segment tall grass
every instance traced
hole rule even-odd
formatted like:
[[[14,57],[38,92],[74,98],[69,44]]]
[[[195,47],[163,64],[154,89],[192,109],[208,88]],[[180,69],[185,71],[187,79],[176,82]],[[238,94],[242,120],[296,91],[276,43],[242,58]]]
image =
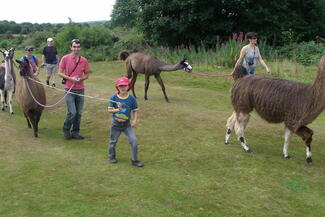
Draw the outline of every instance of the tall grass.
[[[230,39],[224,43],[218,44],[213,48],[206,47],[202,42],[200,47],[188,46],[180,46],[172,49],[164,47],[150,48],[146,52],[158,57],[167,62],[175,62],[180,61],[182,57],[186,56],[190,63],[194,65],[198,69],[208,71],[212,71],[216,68],[229,68],[233,67],[235,63],[239,57],[241,48],[247,43],[240,38],[238,39]],[[273,60],[279,58],[278,52],[264,41],[260,41],[258,46],[263,57],[264,58]]]

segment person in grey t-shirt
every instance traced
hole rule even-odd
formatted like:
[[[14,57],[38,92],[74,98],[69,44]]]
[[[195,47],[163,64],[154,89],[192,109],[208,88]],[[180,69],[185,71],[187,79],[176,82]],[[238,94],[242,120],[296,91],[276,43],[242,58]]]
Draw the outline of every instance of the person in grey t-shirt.
[[[269,68],[264,61],[260,53],[259,49],[256,45],[257,39],[257,33],[254,32],[250,32],[246,34],[246,38],[248,39],[249,43],[250,44],[246,45],[241,49],[240,56],[237,61],[235,65],[234,69],[239,65],[242,63],[243,67],[245,67],[246,70],[248,74],[255,74],[255,69],[257,61],[258,59],[264,68],[265,68],[266,72],[270,72]]]

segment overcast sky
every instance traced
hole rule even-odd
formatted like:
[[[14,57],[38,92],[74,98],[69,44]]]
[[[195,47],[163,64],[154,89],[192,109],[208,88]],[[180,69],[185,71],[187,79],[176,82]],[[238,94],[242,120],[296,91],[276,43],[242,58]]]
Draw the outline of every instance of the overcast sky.
[[[116,0],[46,0],[1,0],[0,7],[1,7],[0,16],[0,20],[14,21],[17,23],[27,22],[36,23],[68,23],[69,21],[68,17],[70,17],[73,22],[96,21],[101,20],[109,20],[114,5]]]

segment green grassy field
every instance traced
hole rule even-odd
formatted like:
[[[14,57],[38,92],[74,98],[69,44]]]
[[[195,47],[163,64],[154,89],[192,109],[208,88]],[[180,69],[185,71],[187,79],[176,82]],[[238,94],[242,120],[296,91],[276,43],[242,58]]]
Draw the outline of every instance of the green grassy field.
[[[43,217],[100,217],[105,216],[138,217],[181,217],[204,216],[219,217],[253,217],[257,216],[320,217],[325,215],[325,157],[324,146],[325,142],[324,125],[325,118],[323,114],[309,126],[315,131],[312,148],[314,164],[310,166],[305,163],[305,148],[303,143],[297,136],[293,136],[289,150],[292,160],[282,159],[282,149],[284,129],[283,125],[271,125],[259,118],[257,114],[253,113],[245,135],[253,153],[245,154],[233,134],[230,146],[224,145],[225,126],[227,118],[232,112],[229,96],[231,81],[225,78],[201,78],[188,75],[183,71],[161,73],[171,103],[165,103],[160,87],[152,76],[148,94],[149,101],[143,101],[144,76],[139,75],[136,88],[140,109],[138,127],[136,131],[139,143],[139,157],[146,167],[137,168],[130,166],[130,147],[124,135],[121,136],[117,148],[118,165],[107,164],[107,143],[111,116],[106,112],[107,102],[90,99],[85,100],[81,134],[87,138],[82,141],[64,141],[62,133],[62,126],[65,116],[65,102],[54,109],[44,110],[39,129],[39,138],[35,139],[20,110],[15,105],[15,113],[12,117],[8,112],[0,112],[0,217],[18,216]],[[114,91],[114,79],[124,74],[124,63],[120,61],[91,63],[93,72],[86,84],[86,94],[107,99]],[[274,76],[310,82],[316,73],[316,67],[305,68],[285,62],[270,64]],[[53,104],[63,93],[46,88],[48,103]],[[193,66],[196,71],[207,73],[229,73],[230,69],[219,68],[215,70],[209,67],[197,69]],[[44,82],[44,70],[40,76]]]

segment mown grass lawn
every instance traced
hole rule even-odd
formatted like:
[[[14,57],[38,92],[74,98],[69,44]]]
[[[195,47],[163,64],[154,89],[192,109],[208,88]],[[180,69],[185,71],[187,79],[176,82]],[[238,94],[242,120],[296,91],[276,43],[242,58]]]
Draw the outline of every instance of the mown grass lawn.
[[[139,74],[136,89],[140,110],[138,127],[136,131],[139,143],[139,157],[145,164],[145,168],[135,168],[130,165],[130,148],[123,134],[117,146],[118,165],[107,164],[107,142],[111,117],[106,111],[107,102],[86,99],[82,122],[82,134],[87,138],[83,141],[64,141],[61,130],[65,115],[65,103],[54,109],[45,110],[40,123],[40,138],[34,139],[20,110],[15,105],[15,115],[0,112],[0,216],[62,217],[81,216],[85,217],[114,216],[151,216],[217,217],[226,216],[264,216],[313,217],[325,215],[325,154],[324,149],[325,139],[324,130],[325,116],[321,115],[310,127],[315,131],[312,148],[314,164],[310,166],[305,163],[305,148],[303,143],[297,136],[293,136],[289,150],[292,160],[282,159],[283,125],[274,125],[268,124],[253,113],[246,132],[248,143],[253,151],[253,154],[245,154],[233,134],[231,145],[224,145],[225,123],[232,110],[229,98],[230,81],[225,78],[201,78],[188,75],[182,71],[162,73],[170,103],[166,103],[159,86],[152,76],[147,102],[143,100],[144,77]],[[120,61],[91,63],[93,73],[87,82],[86,94],[107,99],[114,91],[114,79],[124,74],[124,63]],[[271,75],[310,82],[316,72],[316,67],[299,68],[298,72],[288,64],[271,63],[271,68],[281,67],[284,73]],[[47,88],[48,104],[54,103],[63,94]],[[229,73],[230,69],[219,68],[216,73]],[[216,71],[206,68],[197,71],[211,73]],[[41,77],[44,82],[44,71]]]

